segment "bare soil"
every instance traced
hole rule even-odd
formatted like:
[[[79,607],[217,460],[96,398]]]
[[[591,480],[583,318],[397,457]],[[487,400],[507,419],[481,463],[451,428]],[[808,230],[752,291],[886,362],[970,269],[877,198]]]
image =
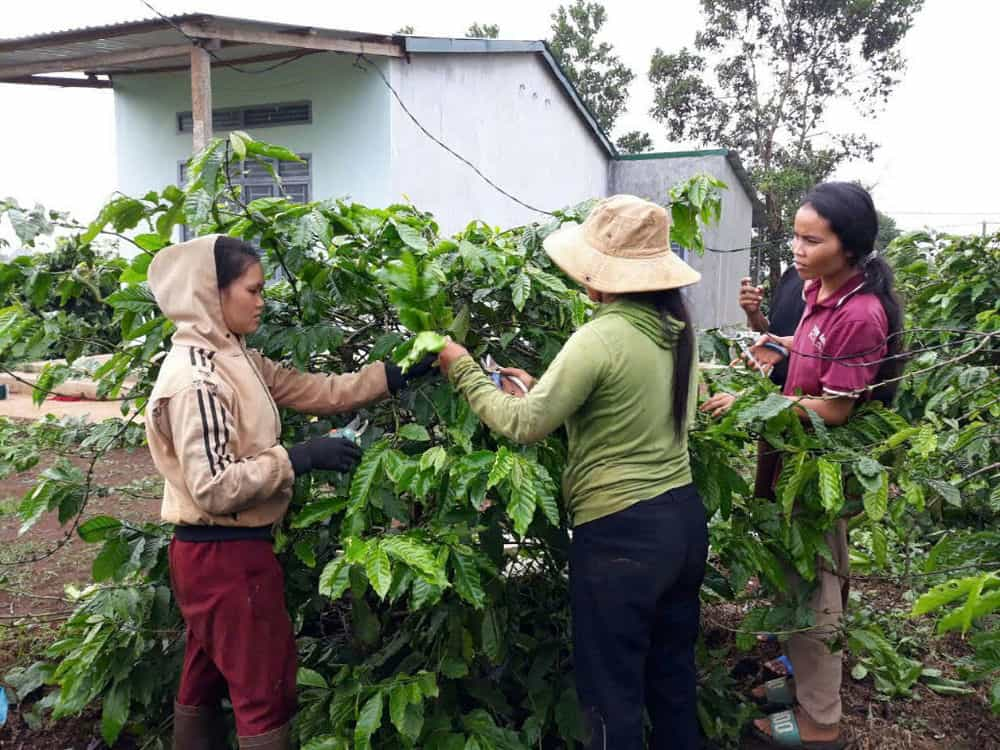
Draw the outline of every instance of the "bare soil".
[[[17,505],[41,472],[56,460],[54,455],[44,459],[33,469],[0,480],[0,678],[13,666],[30,664],[53,639],[59,623],[67,617],[73,607],[65,595],[66,586],[85,586],[90,580],[90,569],[100,545],[89,544],[59,525],[54,514],[48,514],[26,533],[19,536],[20,522],[16,514]],[[96,466],[95,485],[112,488],[108,494],[95,494],[89,500],[80,521],[99,515],[108,515],[143,522],[158,519],[162,484],[146,448],[132,450],[120,449],[107,453]],[[80,717],[67,719],[38,728],[29,727],[20,712],[12,708],[6,726],[0,729],[0,750],[96,750],[106,747],[100,737],[100,712],[89,711]],[[116,750],[129,750],[136,746],[126,739],[116,745]],[[70,460],[82,468],[89,466],[89,460],[70,456]]]
[[[1000,720],[990,713],[986,686],[980,686],[974,696],[941,696],[918,684],[913,699],[886,701],[879,697],[869,677],[858,682],[849,675],[855,662],[849,653],[844,664],[843,693],[846,730],[853,750],[1000,750]],[[53,638],[55,628],[72,607],[64,596],[66,585],[86,585],[97,546],[86,544],[74,534],[54,553],[34,563],[12,566],[0,565],[0,677],[13,665],[31,663]],[[97,482],[116,490],[90,500],[82,518],[105,514],[144,522],[158,518],[161,483],[146,449],[112,451],[99,463]],[[53,517],[46,517],[23,536],[18,536],[17,503],[52,458],[31,470],[0,481],[0,562],[7,563],[45,555],[66,539],[66,532]],[[7,725],[0,730],[0,750],[101,750],[99,713],[93,711],[39,728],[30,728],[18,711],[12,710]],[[715,605],[705,608],[703,626],[713,648],[732,643],[742,615],[733,605]],[[861,592],[864,606],[885,612],[903,607],[902,586],[858,579],[852,585]],[[935,640],[924,664],[941,669],[947,677],[956,677],[955,661],[968,653],[968,645],[957,635]],[[731,667],[740,662],[741,686],[748,692],[764,675],[744,667],[776,657],[780,651],[775,643],[759,643],[750,654],[733,653]],[[133,750],[135,743],[126,737],[115,746],[115,750]],[[765,746],[747,738],[743,750],[764,750]]]
[[[870,676],[860,681],[852,679],[851,672],[856,663],[849,651],[845,657],[842,682],[843,726],[851,750],[1000,750],[1000,718],[990,713],[989,684],[976,686],[976,694],[964,696],[942,696],[918,682],[912,699],[898,698],[888,701],[878,695]],[[954,662],[970,653],[969,645],[955,633],[932,641],[930,651],[922,659],[925,666],[940,669],[946,678],[959,678]],[[900,609],[905,589],[901,585],[882,582],[869,582],[860,577],[852,581],[852,589],[860,590],[864,606],[884,613]],[[732,605],[706,608],[704,626],[715,647],[735,640],[731,630],[739,627],[742,616]],[[781,652],[778,643],[761,642],[748,654],[733,654],[733,667],[739,660],[742,674],[741,684],[746,693],[772,675],[747,673],[746,666],[750,659],[756,665],[779,656]],[[742,750],[767,750],[768,745],[747,737],[741,746]]]

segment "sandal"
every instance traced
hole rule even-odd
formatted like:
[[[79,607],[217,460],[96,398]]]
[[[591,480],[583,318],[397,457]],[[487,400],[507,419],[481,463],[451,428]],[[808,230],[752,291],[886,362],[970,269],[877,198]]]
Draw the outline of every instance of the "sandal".
[[[751,723],[750,728],[754,738],[768,747],[787,748],[801,748],[805,750],[843,750],[847,745],[844,739],[839,737],[835,740],[823,741],[802,741],[797,720],[793,710],[780,711],[767,717],[771,730],[771,735],[762,731],[755,724]]]
[[[795,703],[794,683],[790,678],[780,677],[768,681],[763,684],[764,690],[764,696],[751,694],[752,699],[766,714],[792,707]]]
[[[769,674],[775,677],[793,677],[794,671],[790,660],[785,654],[760,664],[764,674]]]

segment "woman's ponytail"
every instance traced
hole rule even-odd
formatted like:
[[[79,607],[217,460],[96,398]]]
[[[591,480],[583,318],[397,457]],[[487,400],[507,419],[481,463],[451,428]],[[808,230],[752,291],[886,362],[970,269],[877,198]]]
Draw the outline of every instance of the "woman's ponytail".
[[[902,338],[903,322],[903,306],[894,289],[894,274],[892,269],[882,257],[870,254],[862,265],[865,280],[864,291],[871,293],[878,297],[885,312],[888,324],[887,350],[876,377],[876,383],[881,384],[873,391],[873,398],[880,401],[887,406],[891,405],[898,387],[898,382],[885,382],[899,378],[906,364]]]

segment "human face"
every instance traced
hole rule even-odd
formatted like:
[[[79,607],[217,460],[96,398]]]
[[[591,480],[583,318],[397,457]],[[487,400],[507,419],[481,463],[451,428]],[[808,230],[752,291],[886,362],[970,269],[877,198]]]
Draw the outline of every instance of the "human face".
[[[253,262],[246,269],[243,274],[220,292],[223,316],[226,325],[231,332],[241,336],[250,334],[256,331],[260,324],[260,319],[264,306],[262,292],[264,284],[264,275],[260,262]]]
[[[794,222],[793,256],[796,269],[801,278],[805,280],[819,278],[834,279],[853,269],[853,264],[843,248],[840,239],[832,230],[827,220],[818,214],[811,205],[805,204],[797,211]]]

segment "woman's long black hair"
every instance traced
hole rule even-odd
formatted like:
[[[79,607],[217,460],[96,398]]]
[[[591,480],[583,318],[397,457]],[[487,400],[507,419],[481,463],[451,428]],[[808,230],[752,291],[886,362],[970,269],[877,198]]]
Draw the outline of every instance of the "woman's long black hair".
[[[875,244],[878,231],[878,215],[870,194],[857,184],[842,182],[827,182],[815,186],[802,203],[811,206],[830,226],[851,262],[864,274],[864,291],[876,295],[884,308],[888,323],[887,355],[881,363],[876,378],[876,383],[882,383],[900,376],[905,364],[901,331],[903,327],[903,307],[894,290],[894,275],[891,267],[883,258],[875,254]],[[876,388],[872,397],[888,405],[892,403],[898,384],[893,382]]]
[[[671,418],[675,431],[679,436],[685,432],[688,415],[688,400],[691,377],[691,370],[694,365],[695,349],[695,338],[693,326],[683,298],[682,292],[678,289],[655,291],[622,295],[631,300],[650,305],[655,308],[663,323],[664,330],[668,337],[672,337],[674,326],[670,319],[680,322],[684,324],[675,348],[675,358],[674,379],[671,396],[672,410]]]

